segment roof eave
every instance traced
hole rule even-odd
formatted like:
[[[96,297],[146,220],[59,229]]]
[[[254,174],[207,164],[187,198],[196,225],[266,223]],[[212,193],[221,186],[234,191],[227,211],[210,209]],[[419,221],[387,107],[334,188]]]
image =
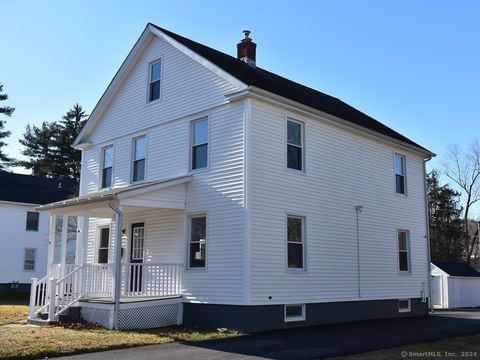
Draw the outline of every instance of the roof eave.
[[[384,140],[390,143],[407,148],[412,151],[422,154],[427,161],[436,156],[436,154],[426,149],[412,145],[403,141],[394,138],[352,123],[346,120],[327,113],[287,98],[254,86],[249,86],[245,89],[232,93],[226,95],[227,100],[232,101],[240,100],[246,98],[256,99],[289,109],[308,113],[308,116],[312,114],[330,122],[335,125],[349,128]]]

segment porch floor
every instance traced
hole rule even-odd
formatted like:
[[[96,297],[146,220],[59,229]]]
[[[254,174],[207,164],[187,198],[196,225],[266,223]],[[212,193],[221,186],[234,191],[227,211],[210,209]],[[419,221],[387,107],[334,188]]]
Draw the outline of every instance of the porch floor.
[[[170,296],[155,296],[149,297],[145,296],[139,297],[120,297],[120,303],[130,303],[141,302],[161,300],[182,298],[182,295],[172,295]],[[96,297],[92,298],[79,299],[79,302],[97,303],[108,304],[112,304],[114,303],[110,297]]]

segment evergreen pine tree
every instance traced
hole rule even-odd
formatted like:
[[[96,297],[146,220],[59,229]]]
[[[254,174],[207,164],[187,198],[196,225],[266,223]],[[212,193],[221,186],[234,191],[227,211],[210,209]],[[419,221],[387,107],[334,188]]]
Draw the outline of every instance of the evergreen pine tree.
[[[459,205],[459,193],[448,187],[449,185],[439,186],[437,171],[433,171],[427,175],[428,204],[430,231],[430,243],[431,257],[433,260],[446,261],[456,261],[461,260],[466,249],[463,242],[464,234],[464,230],[461,217],[462,209]]]
[[[35,169],[40,176],[53,176],[54,170],[54,156],[53,152],[54,136],[57,130],[57,125],[54,123],[43,122],[41,127],[26,125],[26,131],[23,136],[19,141],[25,148],[22,152],[29,160],[22,160],[18,162],[19,165],[28,169]]]
[[[12,162],[12,159],[3,152],[2,148],[7,145],[4,140],[10,135],[10,131],[6,131],[4,127],[5,127],[5,120],[0,119],[0,171],[5,171]],[[6,116],[10,117],[15,109],[11,107],[7,106],[0,106],[0,114],[6,115]],[[4,85],[0,84],[0,101],[8,100],[8,95],[3,93],[3,86]]]
[[[72,147],[74,141],[80,132],[86,121],[87,115],[80,105],[77,103],[67,112],[57,124],[54,146],[54,163],[53,176],[60,178],[70,178],[79,181],[80,177],[81,157],[81,151],[77,150]]]

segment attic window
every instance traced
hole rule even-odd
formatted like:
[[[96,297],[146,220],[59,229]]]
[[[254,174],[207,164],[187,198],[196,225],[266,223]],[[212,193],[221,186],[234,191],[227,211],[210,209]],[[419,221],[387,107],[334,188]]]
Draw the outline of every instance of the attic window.
[[[149,102],[151,102],[159,99],[160,97],[160,88],[161,68],[161,64],[160,60],[154,63],[150,64],[149,77]]]

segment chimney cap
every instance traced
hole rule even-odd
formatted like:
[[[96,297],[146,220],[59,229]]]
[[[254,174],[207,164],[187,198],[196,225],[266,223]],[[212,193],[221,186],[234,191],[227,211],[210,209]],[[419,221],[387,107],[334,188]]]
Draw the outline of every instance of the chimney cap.
[[[249,36],[251,32],[250,30],[244,30],[242,31],[244,35],[244,39],[249,39]]]

